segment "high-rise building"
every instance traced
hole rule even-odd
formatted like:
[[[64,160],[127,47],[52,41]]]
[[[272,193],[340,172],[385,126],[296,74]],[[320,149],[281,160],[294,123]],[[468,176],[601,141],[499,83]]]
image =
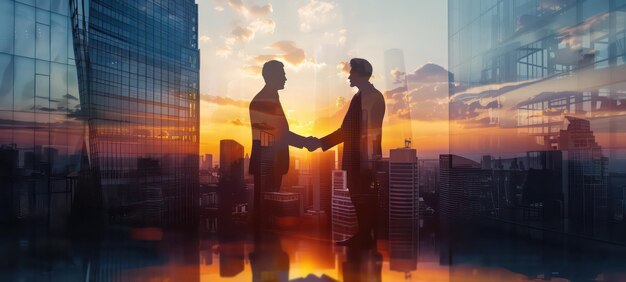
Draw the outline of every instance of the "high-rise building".
[[[213,155],[211,154],[205,154],[205,155],[202,161],[201,169],[204,170],[209,171],[213,169]]]
[[[481,177],[481,164],[466,158],[455,155],[445,154],[440,156],[440,178],[439,182],[440,186],[439,191],[440,215],[447,218],[453,218],[465,216],[477,215],[480,211]]]
[[[418,218],[419,214],[419,201],[418,162],[416,149],[406,147],[390,150],[389,167],[389,220],[414,219]]]
[[[105,211],[113,221],[124,223],[159,221],[167,225],[196,224],[198,207],[199,95],[199,64],[197,6],[193,0],[174,1],[142,2],[85,0],[71,0],[70,5],[74,46],[79,79],[81,110],[89,125],[89,152],[92,164],[101,189]],[[155,219],[146,214],[146,194],[157,195],[164,203],[163,219]],[[143,172],[139,159],[151,159],[158,172]]]
[[[314,210],[319,211],[325,211],[328,215],[331,211],[332,185],[332,172],[335,168],[335,151],[328,151],[326,152],[317,152],[312,154],[311,159],[311,184],[313,196],[313,202]]]
[[[46,221],[54,228],[62,228],[66,220],[57,220],[67,218],[72,201],[68,187],[77,187],[72,182],[80,169],[80,161],[84,130],[84,122],[79,116],[81,109],[79,101],[78,81],[75,63],[68,1],[18,1],[8,0],[0,2],[0,121],[0,168],[0,222],[26,220],[37,220]]]
[[[377,187],[378,209],[378,217],[377,238],[384,239],[388,238],[389,214],[389,158],[384,158],[375,162],[375,176]]]
[[[356,212],[349,193],[348,187],[346,186],[347,180],[347,173],[343,170],[332,170],[332,177],[332,236],[334,241],[341,241],[350,237],[356,233],[358,225],[357,223]]]
[[[608,201],[607,197],[608,187],[608,158],[603,156],[602,149],[596,142],[595,137],[588,120],[567,116],[568,125],[566,130],[561,130],[555,140],[546,141],[546,146],[558,149],[566,153],[567,167],[567,178],[568,188],[567,193],[568,203],[568,217],[574,228],[578,227],[587,230],[593,230],[598,224],[608,222]]]
[[[229,213],[238,206],[243,204],[247,201],[246,198],[244,176],[244,147],[234,140],[220,140],[220,162],[219,185],[221,209],[227,213]]]

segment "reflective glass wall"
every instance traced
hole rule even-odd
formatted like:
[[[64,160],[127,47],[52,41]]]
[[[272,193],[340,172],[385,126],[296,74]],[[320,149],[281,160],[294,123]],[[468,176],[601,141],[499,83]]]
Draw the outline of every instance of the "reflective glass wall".
[[[147,225],[170,225],[194,223],[197,212],[198,192],[199,62],[199,51],[197,45],[197,7],[193,0],[175,1],[79,1],[70,1],[72,14],[74,41],[80,80],[80,97],[89,126],[89,151],[104,208],[104,217],[113,222]]]
[[[0,222],[42,220],[56,228],[63,228],[69,214],[78,178],[83,137],[83,122],[77,118],[80,112],[78,86],[69,16],[68,1],[2,0],[0,4]]]
[[[449,68],[455,79],[450,92],[450,156],[441,157],[443,190],[441,201],[460,205],[470,202],[471,214],[526,225],[613,241],[624,241],[624,197],[626,193],[626,140],[624,136],[626,116],[626,1],[618,0],[595,1],[589,0],[493,0],[471,1],[449,0]],[[466,189],[464,180],[458,178],[459,174],[471,177],[471,189]],[[459,210],[450,205],[447,215],[454,215]],[[445,175],[456,175],[453,180]]]

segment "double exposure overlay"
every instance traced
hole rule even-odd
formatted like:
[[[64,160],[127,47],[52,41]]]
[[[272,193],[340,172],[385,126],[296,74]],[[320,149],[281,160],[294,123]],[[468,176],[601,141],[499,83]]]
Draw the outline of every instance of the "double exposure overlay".
[[[450,0],[446,1],[272,0],[0,0],[0,281],[592,281],[626,281],[626,26],[626,0]]]

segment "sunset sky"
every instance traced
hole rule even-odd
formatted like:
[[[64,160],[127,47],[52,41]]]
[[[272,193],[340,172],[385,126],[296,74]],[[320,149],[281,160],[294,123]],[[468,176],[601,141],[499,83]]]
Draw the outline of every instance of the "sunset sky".
[[[292,131],[304,135],[323,136],[339,126],[347,103],[356,91],[348,86],[345,63],[355,56],[368,59],[374,67],[372,82],[381,92],[393,90],[388,89],[392,74],[385,71],[384,52],[390,49],[401,49],[404,54],[405,74],[409,87],[407,94],[413,92],[413,99],[408,104],[410,115],[402,117],[393,99],[389,99],[383,136],[383,151],[402,146],[405,137],[411,137],[415,148],[426,157],[434,157],[442,150],[446,150],[448,134],[447,109],[432,107],[432,103],[443,105],[441,99],[447,96],[447,81],[433,80],[415,85],[410,82],[411,75],[422,80],[429,70],[442,71],[431,64],[447,67],[447,1],[427,1],[423,0],[390,2],[362,0],[335,1],[309,0],[283,1],[199,0],[199,45],[201,52],[201,154],[209,153],[219,155],[219,139],[233,139],[244,145],[245,151],[249,152],[251,142],[248,111],[248,103],[263,86],[260,68],[266,60],[277,59],[286,63],[287,87],[279,93]],[[421,72],[415,71],[426,65],[430,67]],[[417,103],[422,96],[429,102]]]

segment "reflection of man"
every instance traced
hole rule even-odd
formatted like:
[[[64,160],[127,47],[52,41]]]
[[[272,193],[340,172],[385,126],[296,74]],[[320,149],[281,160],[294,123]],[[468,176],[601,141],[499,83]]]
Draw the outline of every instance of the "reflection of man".
[[[350,61],[351,70],[349,78],[350,86],[357,87],[359,91],[354,95],[340,128],[334,132],[320,139],[320,147],[325,151],[340,143],[344,142],[342,169],[347,171],[347,184],[353,204],[355,208],[359,227],[356,235],[349,239],[336,244],[341,245],[368,245],[374,242],[374,223],[376,219],[376,193],[374,185],[374,162],[382,158],[381,140],[382,132],[382,123],[385,111],[385,103],[383,95],[369,81],[373,71],[370,63],[366,59],[355,58]]]
[[[254,214],[259,215],[262,192],[279,192],[282,179],[282,175],[287,173],[289,168],[289,145],[301,148],[312,142],[312,140],[291,132],[279,99],[278,90],[284,89],[286,78],[283,63],[273,60],[265,63],[262,70],[262,75],[265,81],[265,86],[252,100],[249,107],[253,141],[250,162],[249,173],[254,175],[254,207],[258,211]]]

